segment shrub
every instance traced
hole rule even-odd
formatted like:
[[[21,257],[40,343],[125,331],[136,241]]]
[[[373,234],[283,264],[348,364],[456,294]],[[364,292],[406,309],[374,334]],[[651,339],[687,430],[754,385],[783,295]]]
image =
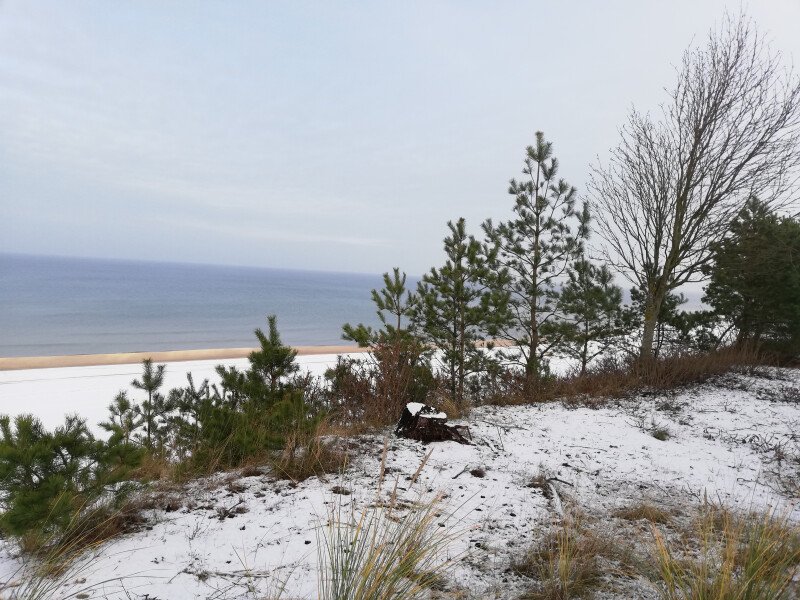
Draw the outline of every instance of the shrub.
[[[121,485],[141,459],[142,453],[138,449],[115,438],[106,443],[95,439],[88,430],[84,421],[75,416],[67,416],[64,425],[51,432],[45,430],[40,421],[31,415],[19,415],[12,423],[8,416],[0,417],[0,490],[3,494],[0,527],[5,533],[16,536],[26,536],[28,546],[34,550],[45,540],[65,531],[81,517],[105,506],[111,507],[120,504],[130,486]]]
[[[328,402],[334,419],[340,424],[357,429],[383,426],[396,422],[407,402],[426,402],[436,383],[426,356],[426,348],[414,338],[405,336],[390,342],[376,342],[367,358],[361,359],[339,358],[335,367],[328,370],[325,375],[329,383]]]
[[[194,472],[209,473],[220,469],[237,468],[255,459],[268,460],[271,452],[281,450],[293,436],[304,436],[314,430],[323,415],[312,413],[304,401],[302,391],[286,391],[283,399],[266,408],[259,401],[245,400],[238,409],[219,402],[209,402],[198,414],[199,426],[193,447],[184,467]]]

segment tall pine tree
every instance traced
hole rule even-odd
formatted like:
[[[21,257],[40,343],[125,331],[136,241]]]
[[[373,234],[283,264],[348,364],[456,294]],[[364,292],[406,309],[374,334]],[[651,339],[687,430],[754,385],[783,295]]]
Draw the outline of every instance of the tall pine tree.
[[[542,132],[536,132],[536,145],[526,148],[522,180],[511,179],[509,193],[515,197],[514,218],[495,226],[490,219],[483,226],[492,258],[489,264],[493,271],[505,274],[497,282],[509,295],[510,318],[499,328],[500,335],[518,348],[519,355],[508,354],[507,358],[523,365],[528,382],[538,379],[546,370],[547,360],[559,343],[558,284],[564,279],[567,269],[582,253],[583,241],[588,233],[589,210],[576,211],[576,189],[562,179],[557,179],[558,161],[553,155],[552,144],[546,141]]]

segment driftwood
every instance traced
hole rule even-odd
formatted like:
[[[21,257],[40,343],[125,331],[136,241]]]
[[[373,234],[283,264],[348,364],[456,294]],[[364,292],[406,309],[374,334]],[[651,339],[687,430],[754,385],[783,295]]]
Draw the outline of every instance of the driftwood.
[[[420,403],[409,403],[404,409],[394,433],[399,436],[420,441],[424,443],[439,441],[454,441],[464,444],[471,444],[471,438],[468,427],[447,425],[447,415],[431,407]]]

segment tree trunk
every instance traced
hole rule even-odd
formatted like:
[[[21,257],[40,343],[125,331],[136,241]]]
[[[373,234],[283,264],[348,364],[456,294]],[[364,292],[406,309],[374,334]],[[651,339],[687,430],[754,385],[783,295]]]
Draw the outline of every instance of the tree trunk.
[[[664,293],[656,291],[647,299],[644,316],[644,324],[643,333],[640,351],[640,359],[644,362],[653,359],[653,346],[656,328],[658,323],[658,317],[662,301],[664,297]]]

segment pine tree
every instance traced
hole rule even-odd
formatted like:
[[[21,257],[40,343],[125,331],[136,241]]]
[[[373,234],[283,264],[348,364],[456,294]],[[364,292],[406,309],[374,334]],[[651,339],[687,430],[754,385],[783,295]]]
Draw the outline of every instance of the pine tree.
[[[178,414],[171,418],[175,431],[176,444],[179,456],[184,457],[196,448],[200,438],[200,430],[203,413],[209,410],[212,402],[209,382],[206,378],[201,384],[199,388],[195,386],[192,374],[187,372],[186,376],[188,385],[183,388],[177,388],[170,391],[170,402],[175,408]]]
[[[366,375],[371,406],[382,405],[382,409],[397,414],[408,401],[424,401],[432,385],[433,378],[429,362],[429,350],[419,336],[413,320],[419,301],[418,297],[406,287],[407,275],[395,267],[392,272],[383,274],[384,287],[380,290],[373,289],[371,294],[381,326],[377,329],[361,324],[354,326],[348,323],[343,326],[342,339],[356,342],[361,347],[369,347],[371,352],[362,359],[338,363],[337,368],[327,373],[332,378],[349,379],[351,375],[358,379],[357,371],[361,370]]]
[[[588,207],[578,212],[575,207],[577,191],[562,179],[557,179],[558,161],[553,155],[552,146],[541,132],[536,132],[536,145],[527,147],[523,170],[524,180],[511,179],[509,193],[515,197],[514,218],[496,226],[489,220],[482,225],[493,257],[489,264],[492,270],[503,275],[494,283],[508,294],[508,304],[511,316],[499,329],[502,336],[518,348],[519,355],[506,355],[524,366],[526,378],[529,382],[538,378],[546,371],[547,360],[559,343],[558,310],[558,283],[562,281],[568,268],[582,253],[584,239],[588,233]]]
[[[142,420],[145,430],[143,441],[144,446],[151,450],[158,446],[158,450],[162,449],[166,432],[165,427],[168,418],[168,414],[173,408],[171,402],[158,391],[163,385],[166,366],[162,364],[154,367],[151,359],[144,359],[143,364],[143,371],[141,379],[134,379],[130,384],[135,388],[145,391],[148,395],[147,399],[136,405],[136,409]]]
[[[710,278],[703,300],[737,330],[737,343],[763,345],[791,356],[800,355],[800,221],[778,215],[765,204],[753,196],[733,222],[727,237],[713,247],[713,261],[704,271]]]
[[[470,375],[481,372],[487,363],[487,356],[478,345],[493,330],[494,318],[502,312],[502,307],[492,306],[497,297],[481,283],[487,277],[487,270],[480,243],[466,233],[465,219],[461,218],[456,223],[448,222],[450,234],[444,241],[444,248],[447,259],[442,267],[433,269],[422,278],[417,290],[418,304],[414,313],[414,319],[425,340],[437,348],[441,353],[445,376],[451,397],[460,407],[465,399],[465,382]]]
[[[354,341],[361,347],[366,347],[379,343],[389,343],[398,341],[409,336],[411,332],[404,322],[409,322],[419,299],[406,287],[407,275],[395,266],[391,275],[387,273],[383,274],[384,287],[380,290],[372,289],[371,294],[382,329],[376,330],[363,324],[353,326],[348,323],[343,326],[343,340]]]
[[[561,289],[559,301],[559,309],[565,317],[562,327],[562,349],[569,355],[580,361],[581,374],[585,374],[588,364],[594,359],[606,352],[624,331],[622,323],[622,290],[613,283],[613,276],[605,265],[598,267],[583,257],[574,263],[568,272],[568,280]]]
[[[130,444],[134,433],[143,425],[144,421],[139,409],[128,397],[126,391],[120,391],[117,395],[112,403],[108,408],[110,415],[108,421],[100,423],[100,427],[112,434],[112,439],[117,439],[126,444]]]
[[[118,439],[106,443],[96,439],[89,431],[84,420],[75,415],[67,416],[63,425],[50,432],[45,429],[40,420],[30,415],[19,415],[13,421],[7,416],[0,416],[0,526],[4,532],[13,535],[33,534],[28,541],[43,543],[70,526],[83,511],[97,508],[97,501],[107,505],[122,499],[129,487],[121,484],[129,475],[130,469],[138,464],[141,454],[129,445],[118,443]]]
[[[246,375],[234,366],[216,365],[215,370],[220,379],[221,393],[214,385],[215,397],[222,403],[228,404],[233,409],[238,408],[244,399],[243,395],[247,380]]]
[[[257,380],[264,383],[268,386],[270,394],[273,395],[280,391],[281,385],[284,380],[297,372],[299,368],[295,361],[297,355],[297,351],[283,344],[279,334],[275,315],[268,315],[268,335],[265,335],[261,329],[255,329],[255,335],[259,342],[260,349],[250,354],[249,358],[250,366],[248,377],[252,380]]]

